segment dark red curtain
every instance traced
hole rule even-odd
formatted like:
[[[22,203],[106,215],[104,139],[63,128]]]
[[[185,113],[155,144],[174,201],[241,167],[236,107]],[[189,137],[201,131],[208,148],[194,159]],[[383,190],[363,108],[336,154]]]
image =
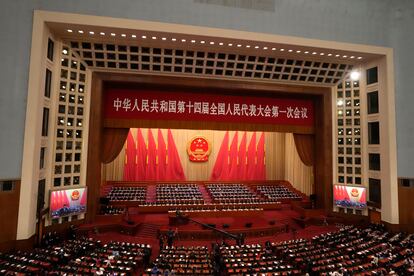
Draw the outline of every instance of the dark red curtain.
[[[136,161],[136,170],[135,177],[137,181],[145,180],[146,178],[146,167],[147,153],[147,149],[146,145],[141,129],[139,128],[137,132],[137,149],[136,154],[137,152]]]
[[[256,175],[256,180],[266,180],[266,175],[265,156],[265,136],[263,132],[262,132],[261,136],[258,142],[257,149],[257,156]]]
[[[314,163],[314,137],[313,135],[305,134],[293,134],[296,148],[301,160],[304,164],[308,166],[312,166]]]
[[[238,132],[236,132],[233,138],[229,151],[229,159],[228,157],[229,170],[228,179],[226,180],[237,180],[239,179],[238,174],[238,162],[237,164],[238,153],[237,148],[238,150]]]
[[[166,180],[166,166],[167,168],[166,159],[167,157],[166,152],[167,150],[165,142],[162,133],[160,129],[158,129],[158,135],[157,140],[158,138],[157,158],[157,175],[156,179],[159,181],[163,181]]]
[[[136,147],[134,138],[131,131],[129,131],[129,132],[125,149],[125,160],[124,167],[123,180],[126,181],[134,181],[136,180],[135,176],[136,168]]]
[[[167,141],[168,145],[167,150],[167,166],[166,179],[170,181],[184,181],[186,180],[179,155],[173,138],[171,130],[169,128],[168,133],[168,137]]]
[[[104,128],[102,135],[102,145],[101,158],[101,162],[106,164],[111,162],[118,156],[122,149],[127,137],[129,132],[129,128]]]
[[[156,162],[157,156],[157,149],[154,137],[153,136],[151,129],[148,129],[148,148],[146,173],[146,180],[156,180],[156,166],[157,160]]]
[[[228,149],[229,141],[229,135],[228,131],[227,131],[224,137],[218,154],[215,163],[210,180],[213,181],[225,180],[228,179],[228,172],[229,168],[228,163],[228,157],[229,153]]]
[[[245,131],[240,142],[239,148],[238,151],[238,175],[240,180],[248,180],[247,177],[246,171],[247,167],[246,158],[246,133]]]
[[[247,169],[246,167],[247,173],[246,171],[247,176],[247,180],[253,180],[255,179],[256,167],[257,160],[256,151],[256,132],[254,132],[252,136],[248,147],[247,154]]]

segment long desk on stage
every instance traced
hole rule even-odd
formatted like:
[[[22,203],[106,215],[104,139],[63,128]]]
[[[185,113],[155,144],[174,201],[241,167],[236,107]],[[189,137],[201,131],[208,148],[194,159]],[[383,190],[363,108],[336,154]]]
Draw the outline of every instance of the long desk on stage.
[[[164,212],[180,210],[185,209],[189,210],[194,209],[192,210],[210,209],[208,210],[217,209],[223,209],[223,207],[234,209],[241,209],[245,208],[250,209],[259,208],[265,210],[278,210],[282,208],[282,202],[263,202],[261,203],[238,203],[216,204],[213,203],[209,204],[179,204],[143,205],[139,205],[138,212],[143,213],[160,213]]]
[[[242,209],[238,210],[230,209],[232,210],[227,209],[223,209],[221,210],[217,209],[213,210],[190,210],[180,211],[180,214],[186,217],[192,218],[203,217],[218,217],[216,218],[223,217],[252,217],[259,216],[263,215],[264,211],[262,208],[257,208],[253,209]],[[176,218],[177,216],[177,212],[175,211],[169,211],[168,214],[170,219],[172,218]]]

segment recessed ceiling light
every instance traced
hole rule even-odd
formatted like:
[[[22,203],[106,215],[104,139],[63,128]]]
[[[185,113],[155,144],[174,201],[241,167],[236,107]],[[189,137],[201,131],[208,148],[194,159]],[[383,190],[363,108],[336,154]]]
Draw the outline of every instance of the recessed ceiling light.
[[[286,49],[281,48],[283,49],[280,49],[280,51],[284,51]]]
[[[66,55],[68,54],[68,50],[64,49],[63,48],[62,52],[65,56]]]
[[[267,50],[269,48],[265,46],[264,48],[263,46],[263,50]]]
[[[312,52],[312,55],[316,55],[318,53],[316,52]]]
[[[359,80],[360,76],[360,72],[358,71],[352,71],[350,75],[351,79],[355,81],[358,80]]]
[[[186,42],[186,39],[181,39],[181,42]]]
[[[173,41],[174,41],[178,40],[175,38],[170,39]]]
[[[104,32],[100,32],[100,35],[105,35],[105,33]]]
[[[205,44],[205,41],[203,40],[199,42],[202,44]]]
[[[321,56],[324,56],[326,54],[324,53],[320,53]]]
[[[221,46],[225,44],[222,42],[219,43],[220,47]]]
[[[155,36],[150,37],[154,40],[156,40],[158,38]]]
[[[357,57],[357,59],[362,59],[362,57]]]
[[[297,50],[296,53],[301,53],[301,51],[299,50]]]
[[[133,38],[135,38],[138,37],[134,34],[130,36]]]
[[[277,49],[273,47],[271,50],[274,51]]]
[[[126,37],[126,34],[121,34],[122,37]]]
[[[216,42],[212,41],[211,40],[210,45],[214,45],[215,43]]]
[[[327,56],[332,56],[331,52],[330,54],[329,52]]]
[[[78,30],[78,33],[83,34],[85,32],[82,30]]]
[[[111,37],[112,35],[113,37],[117,35],[115,33],[111,33]]]
[[[162,37],[163,42],[164,41],[168,39],[166,37]]]
[[[93,31],[89,31],[90,36],[91,35],[94,35],[94,32]]]
[[[306,54],[307,54],[310,52],[308,51],[303,52]]]
[[[291,49],[289,49],[288,52],[293,52],[293,50]]]
[[[340,55],[338,54],[336,54],[335,57],[340,57]]]
[[[73,31],[74,30],[68,29],[67,32],[72,33]]]
[[[350,56],[351,59],[354,59],[356,57],[354,56]]]
[[[233,44],[232,43],[228,43],[228,46],[233,46]]]
[[[257,49],[260,47],[256,45],[254,48]]]
[[[250,45],[246,45],[246,48],[250,48],[251,46]]]
[[[191,43],[195,43],[197,41],[195,40],[191,40]]]
[[[340,98],[337,102],[337,106],[342,106],[343,104],[343,100],[341,99]]]
[[[237,47],[241,47],[242,45],[241,44],[237,44]]]
[[[347,58],[347,55],[343,55],[343,58]]]
[[[144,39],[146,39],[148,37],[144,35],[140,36]]]

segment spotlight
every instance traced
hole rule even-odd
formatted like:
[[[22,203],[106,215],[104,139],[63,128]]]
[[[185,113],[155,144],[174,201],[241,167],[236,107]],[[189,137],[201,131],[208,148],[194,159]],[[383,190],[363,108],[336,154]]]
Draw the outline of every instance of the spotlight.
[[[350,75],[351,79],[354,80],[359,80],[360,76],[360,72],[356,71],[352,71]]]

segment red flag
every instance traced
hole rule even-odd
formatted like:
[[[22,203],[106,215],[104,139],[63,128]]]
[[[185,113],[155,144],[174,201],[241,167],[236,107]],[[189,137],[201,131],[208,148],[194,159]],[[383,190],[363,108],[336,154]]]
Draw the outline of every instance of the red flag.
[[[131,131],[129,131],[127,139],[127,142],[125,150],[125,158],[124,171],[123,180],[126,181],[134,181],[135,179],[135,167],[136,151],[135,142]]]
[[[252,136],[248,147],[247,156],[247,173],[246,171],[247,176],[247,180],[253,180],[255,179],[256,163],[257,162],[256,157],[256,133],[254,132]]]
[[[228,152],[229,136],[228,131],[227,131],[224,137],[218,154],[213,169],[211,176],[211,181],[226,180],[228,177],[228,168],[229,170],[228,161]]]
[[[264,132],[262,132],[262,133],[257,146],[257,156],[256,175],[256,180],[266,180],[266,175],[265,156],[265,141]]]
[[[167,155],[166,176],[166,180],[171,181],[179,180],[182,181],[186,180],[179,155],[170,129],[168,129],[168,138],[167,143],[168,141]]]
[[[148,143],[147,160],[146,165],[147,163],[146,170],[146,180],[156,180],[157,175],[156,174],[157,153],[156,143],[155,142],[151,129],[148,129]]]
[[[141,129],[139,128],[137,132],[137,147],[136,152],[137,150],[136,159],[136,169],[135,180],[138,181],[145,180],[146,178],[146,167],[147,153],[147,149],[146,145]]]
[[[165,142],[162,133],[160,129],[158,129],[158,144],[157,155],[158,159],[157,170],[156,175],[157,175],[156,179],[159,181],[164,181],[166,176],[166,150],[167,150]]]
[[[229,165],[229,171],[228,180],[237,180],[239,179],[238,174],[238,156],[237,152],[238,146],[238,132],[236,132],[233,138],[229,151],[229,157],[228,161]]]
[[[81,197],[80,204],[81,206],[85,206],[87,201],[87,191],[88,190],[84,189]]]
[[[247,167],[246,160],[246,132],[244,132],[244,133],[241,140],[238,151],[238,178],[241,180],[247,180],[246,171]]]

